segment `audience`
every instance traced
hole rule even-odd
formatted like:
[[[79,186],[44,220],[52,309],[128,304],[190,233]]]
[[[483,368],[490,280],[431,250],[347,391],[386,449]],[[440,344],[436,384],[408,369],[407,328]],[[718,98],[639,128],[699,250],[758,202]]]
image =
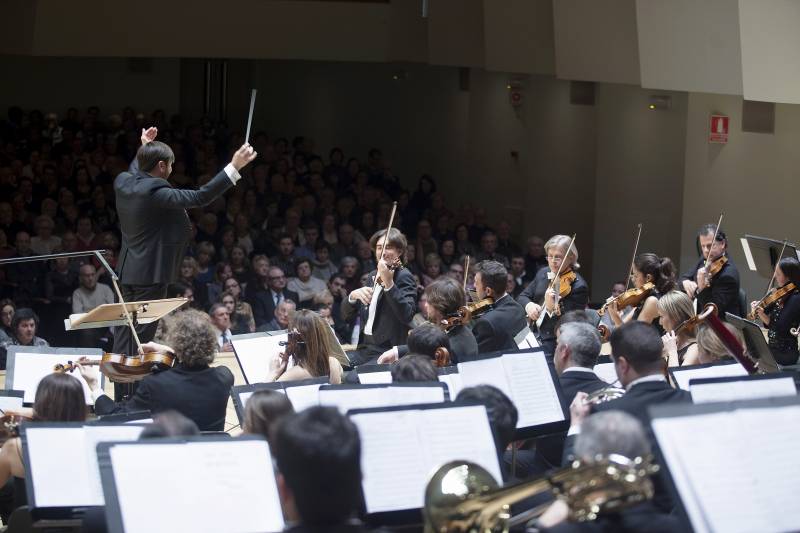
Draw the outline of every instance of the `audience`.
[[[41,338],[36,335],[39,324],[39,319],[36,313],[29,308],[20,308],[15,311],[11,323],[11,336],[0,344],[0,369],[5,369],[6,365],[8,348],[12,346],[29,346],[46,347],[50,345],[45,339]]]

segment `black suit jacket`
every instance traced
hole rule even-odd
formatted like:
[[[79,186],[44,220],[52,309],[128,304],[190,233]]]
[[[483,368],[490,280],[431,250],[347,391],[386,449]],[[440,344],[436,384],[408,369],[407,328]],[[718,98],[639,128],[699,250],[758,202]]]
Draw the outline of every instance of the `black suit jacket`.
[[[466,360],[474,359],[479,354],[478,345],[474,335],[469,328],[462,326],[456,326],[447,331],[450,346],[449,350],[450,356],[450,364],[453,365]],[[398,345],[398,357],[402,357],[409,353],[408,345]]]
[[[740,278],[737,267],[733,263],[729,255],[728,261],[723,267],[720,272],[713,277],[710,286],[696,294],[698,313],[709,303],[717,304],[720,318],[725,320],[725,313],[729,312],[738,316],[744,316],[749,310],[741,309],[739,301]],[[693,268],[685,273],[681,279],[695,281],[697,272],[705,264],[705,260],[701,258]]]
[[[488,311],[474,322],[472,330],[478,345],[479,353],[505,350],[517,351],[518,347],[514,337],[527,326],[527,319],[523,307],[515,301],[511,295],[506,295],[495,302],[493,309]]]
[[[234,184],[223,170],[198,190],[175,189],[165,179],[154,177],[138,169],[135,159],[128,172],[120,173],[114,181],[116,204],[122,236],[120,253],[117,264],[117,269],[121,282],[128,285],[149,285],[170,283],[175,279],[191,235],[191,224],[185,209],[208,205]]]
[[[588,304],[589,290],[588,285],[581,275],[576,273],[576,278],[568,295],[559,299],[559,305],[562,314],[572,310],[584,310]],[[518,303],[524,308],[530,302],[543,306],[545,293],[550,283],[547,274],[550,268],[546,267],[539,270],[533,280],[517,299]],[[540,342],[555,341],[555,327],[558,321],[559,316],[546,316],[537,332],[535,323],[531,325],[532,331],[536,332]]]
[[[213,367],[188,368],[179,363],[171,369],[150,375],[141,380],[134,396],[124,403],[116,403],[107,396],[101,396],[96,400],[95,411],[99,415],[147,410],[156,413],[161,411],[173,409],[194,421],[201,431],[223,431],[229,394],[235,378],[227,367]]]
[[[263,326],[274,319],[275,304],[273,298],[272,291],[262,286],[252,291],[248,290],[247,300],[250,304],[252,308],[255,322],[257,327]],[[296,292],[286,289],[281,292],[283,299],[289,299],[295,302],[295,304],[299,304],[299,296]]]
[[[676,516],[659,511],[651,502],[645,502],[623,510],[612,513],[601,513],[595,521],[575,522],[565,521],[553,527],[541,529],[541,533],[639,533],[643,532],[654,533],[678,533],[686,530],[683,525]]]
[[[394,284],[390,290],[381,292],[377,305],[372,336],[372,350],[381,352],[400,345],[405,344],[416,308],[417,285],[413,275],[407,268],[400,268],[394,272]],[[348,321],[358,313],[361,320],[360,344],[364,342],[364,330],[368,317],[368,307],[358,301],[351,303],[348,298],[344,298],[341,304],[341,311],[343,319]],[[368,277],[368,286],[373,287],[376,271],[372,271]]]

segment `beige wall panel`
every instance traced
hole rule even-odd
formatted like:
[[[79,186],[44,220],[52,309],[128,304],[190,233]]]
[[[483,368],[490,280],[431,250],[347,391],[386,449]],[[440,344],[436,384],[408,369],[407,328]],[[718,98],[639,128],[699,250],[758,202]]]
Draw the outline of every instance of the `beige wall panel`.
[[[636,21],[636,10],[634,0],[554,0],[554,14],[556,72],[558,78],[632,84],[638,85],[640,81]]]
[[[638,37],[639,57],[641,65],[641,86],[650,88],[670,90],[742,94],[742,62],[739,34],[738,6],[736,0],[637,0]]]
[[[798,104],[800,99],[800,2],[793,0],[772,0],[768,2],[753,0],[739,0],[741,36],[743,90],[744,98],[751,100]]]
[[[486,69],[491,71],[549,74],[554,74],[555,68],[553,25],[553,0],[484,0],[484,26],[486,53]]]
[[[428,31],[429,63],[433,65],[441,65],[479,67],[484,66],[484,37],[483,0],[429,0]]]

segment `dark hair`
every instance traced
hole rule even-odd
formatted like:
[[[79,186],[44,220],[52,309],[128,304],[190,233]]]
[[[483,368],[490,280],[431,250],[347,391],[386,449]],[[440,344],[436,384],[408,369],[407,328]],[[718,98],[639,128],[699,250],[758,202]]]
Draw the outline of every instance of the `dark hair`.
[[[462,389],[457,396],[456,401],[475,401],[485,406],[489,422],[492,428],[498,453],[502,453],[513,439],[518,419],[518,410],[510,399],[499,389],[490,385],[479,385]]]
[[[461,307],[465,305],[465,294],[460,284],[451,278],[447,277],[440,277],[432,282],[425,288],[424,293],[427,297],[428,305],[433,307],[443,315],[446,316],[455,312]]]
[[[86,420],[87,414],[86,400],[81,382],[75,377],[69,374],[61,373],[52,373],[46,375],[39,383],[37,387],[33,407],[36,421],[49,422],[82,422]]]
[[[363,499],[361,484],[362,479],[361,462],[361,444],[358,430],[353,422],[333,407],[314,406],[295,414],[283,417],[276,425],[271,441],[277,466],[293,496],[302,524],[312,526],[329,526],[341,524],[350,518],[362,507]]]
[[[166,297],[169,298],[183,297],[186,291],[193,288],[181,282],[172,282],[167,287],[167,292]]]
[[[323,239],[318,239],[316,243],[314,248],[315,252],[324,249],[328,251],[329,253],[331,248],[328,242]]]
[[[155,168],[159,161],[174,162],[175,156],[171,148],[167,145],[159,141],[152,141],[140,147],[137,152],[136,157],[137,162],[141,171],[147,172]]]
[[[11,327],[13,333],[16,337],[17,328],[22,321],[33,319],[37,331],[40,323],[38,315],[30,308],[20,308],[16,310],[12,320]]]
[[[717,230],[717,225],[709,223],[704,225],[699,228],[697,235],[699,244],[699,237],[711,234],[712,235],[716,234],[716,241],[720,242],[727,241],[725,232],[721,229]]]
[[[178,437],[199,435],[200,431],[196,423],[177,411],[173,410],[167,410],[153,415],[153,424],[145,427],[139,437],[140,440],[143,439],[169,437]]]
[[[433,360],[430,356],[419,354],[410,354],[403,357],[398,361],[392,365],[391,373],[393,382],[425,382],[438,381],[438,374]]]
[[[436,326],[430,323],[423,323],[409,332],[407,343],[410,354],[424,355],[433,358],[437,349],[444,347],[449,353],[450,349],[450,343],[449,338],[443,330]]]
[[[213,316],[213,315],[217,309],[221,308],[225,308],[226,312],[227,310],[227,306],[220,301],[220,302],[213,303],[210,307],[208,313],[209,316]]]
[[[593,317],[587,310],[579,309],[575,310],[572,310],[565,313],[559,318],[554,331],[558,331],[561,326],[570,323],[583,323],[588,324],[594,327],[597,327],[599,322],[599,317],[595,312]]]
[[[272,390],[258,390],[253,393],[247,401],[245,408],[244,420],[241,427],[246,434],[259,434],[270,440],[270,432],[277,422],[283,417],[295,413],[294,408],[285,394]]]
[[[507,284],[507,270],[500,262],[489,260],[480,261],[476,266],[476,275],[480,273],[483,284],[487,287],[493,289],[497,297],[505,293]]]
[[[788,279],[788,281],[793,283],[800,288],[800,261],[794,257],[785,257],[779,261],[778,265],[782,272]]]
[[[298,259],[294,266],[295,266],[295,270],[296,272],[298,268],[301,264],[305,263],[308,264],[309,268],[313,268],[310,259],[306,258],[307,257],[303,257]]]
[[[670,258],[666,257],[660,257],[652,253],[644,253],[638,255],[634,261],[635,268],[645,276],[650,275],[656,288],[660,294],[665,294],[675,288],[676,284],[675,280],[676,270]]]
[[[391,228],[387,237],[385,247],[389,247],[397,249],[401,258],[403,257],[407,247],[407,239],[397,228]],[[383,244],[383,237],[386,233],[386,229],[382,229],[373,234],[369,242],[370,246],[374,251],[379,241]]]
[[[661,370],[663,363],[662,353],[663,343],[657,329],[650,324],[638,321],[631,321],[615,329],[610,336],[610,340],[613,358],[624,357],[638,374],[653,373]]]

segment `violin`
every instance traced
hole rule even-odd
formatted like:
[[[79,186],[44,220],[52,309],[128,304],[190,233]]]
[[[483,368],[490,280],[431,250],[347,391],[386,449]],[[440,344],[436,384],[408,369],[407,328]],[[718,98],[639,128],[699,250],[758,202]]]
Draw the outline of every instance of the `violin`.
[[[447,331],[457,326],[468,324],[472,319],[480,316],[490,310],[494,308],[494,302],[493,298],[488,297],[479,301],[462,306],[454,313],[442,319],[440,325]]]
[[[755,320],[758,309],[764,311],[783,300],[788,295],[798,290],[798,288],[794,283],[790,282],[782,286],[774,289],[773,289],[761,300],[757,303],[755,308],[748,314],[747,318],[751,320]]]
[[[394,272],[404,267],[401,257],[397,257],[393,262],[387,263],[387,267],[390,271]],[[382,278],[378,275],[376,270],[376,283],[382,287],[383,287],[383,283]]]
[[[577,276],[575,272],[570,270],[558,276],[558,294],[560,298],[566,297],[571,293],[572,285],[576,279]]]
[[[722,255],[709,263],[706,269],[706,274],[709,278],[713,278],[717,274],[719,273],[728,261],[728,257],[726,255]]]
[[[305,346],[305,342],[300,332],[295,329],[287,333],[287,341],[279,341],[279,345],[286,347],[282,353],[282,357],[288,360],[289,357],[296,357],[300,346]]]
[[[53,372],[58,373],[71,373],[78,368],[78,364],[85,366],[100,365],[102,361],[96,360],[88,360],[83,358],[77,362],[69,361],[66,363],[58,363],[54,365]]]
[[[602,306],[598,311],[599,316],[604,315],[608,307],[612,302],[616,302],[619,309],[623,309],[629,306],[637,306],[650,295],[655,288],[654,284],[650,282],[646,282],[641,288],[632,288],[627,290],[618,296],[611,299]]]
[[[4,413],[0,418],[0,444],[4,443],[8,440],[14,438],[19,437],[19,430],[23,422],[33,421],[33,418],[25,415],[9,413]]]
[[[140,380],[154,372],[167,369],[173,366],[176,359],[175,354],[168,352],[149,352],[134,356],[128,356],[121,354],[105,353],[99,363],[101,372],[112,381],[120,383],[132,383]],[[72,371],[75,366],[71,361],[64,365],[65,371]],[[96,362],[78,360],[79,364],[99,364]]]

